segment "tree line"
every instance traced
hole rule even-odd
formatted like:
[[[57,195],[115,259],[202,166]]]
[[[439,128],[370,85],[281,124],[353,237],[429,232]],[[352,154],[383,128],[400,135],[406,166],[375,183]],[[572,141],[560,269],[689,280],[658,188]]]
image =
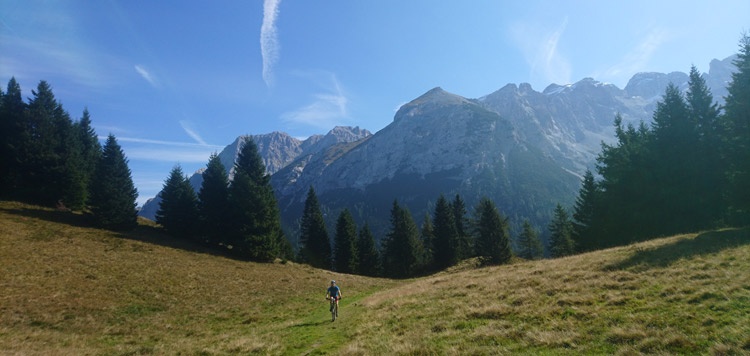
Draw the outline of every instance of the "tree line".
[[[390,228],[379,247],[367,223],[358,229],[350,212],[346,208],[338,214],[332,240],[328,234],[322,211],[314,187],[309,187],[300,226],[300,232],[298,260],[318,268],[331,269],[339,272],[396,278],[406,278],[438,271],[458,264],[461,260],[477,257],[484,265],[509,263],[513,255],[528,259],[542,258],[544,252],[536,230],[525,220],[523,232],[518,238],[518,249],[514,252],[511,246],[508,219],[501,214],[489,198],[482,198],[469,217],[460,194],[450,201],[443,195],[439,197],[431,214],[426,214],[419,229],[409,210],[394,200],[391,210]]]
[[[722,108],[716,103],[703,78],[694,66],[690,70],[688,88],[685,94],[672,84],[668,86],[653,115],[653,124],[625,125],[618,114],[614,121],[617,142],[611,145],[602,143],[602,151],[597,158],[596,177],[591,171],[586,172],[574,208],[572,223],[576,251],[585,251],[625,244],[654,237],[686,232],[692,232],[724,226],[742,226],[750,223],[750,37],[744,35],[740,41],[740,50],[734,63],[737,68],[728,87],[728,95]]]
[[[35,204],[88,212],[100,227],[118,230],[132,229],[137,223],[136,201],[137,195],[125,155],[114,136],[110,134],[103,147],[91,124],[89,111],[85,108],[80,119],[75,122],[54,95],[51,86],[45,81],[40,81],[28,102],[23,101],[19,84],[14,77],[9,80],[5,93],[0,88],[0,198],[16,200]]]

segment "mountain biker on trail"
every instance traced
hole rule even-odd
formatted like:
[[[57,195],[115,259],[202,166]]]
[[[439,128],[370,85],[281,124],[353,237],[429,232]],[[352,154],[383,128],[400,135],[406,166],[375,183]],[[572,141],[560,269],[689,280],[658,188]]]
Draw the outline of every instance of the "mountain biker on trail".
[[[336,285],[336,281],[335,280],[331,280],[330,286],[327,290],[326,296],[326,300],[330,299],[335,298],[336,305],[338,308],[338,302],[342,297],[341,291],[339,287]],[[331,306],[331,311],[333,307],[334,306]]]

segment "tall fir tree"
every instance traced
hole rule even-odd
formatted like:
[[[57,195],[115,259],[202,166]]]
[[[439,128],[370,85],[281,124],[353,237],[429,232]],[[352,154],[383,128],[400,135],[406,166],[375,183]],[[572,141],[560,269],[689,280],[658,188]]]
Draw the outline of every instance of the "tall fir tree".
[[[599,248],[599,243],[598,238],[600,235],[596,228],[596,215],[599,208],[598,203],[601,192],[595,181],[592,171],[586,170],[581,188],[575,202],[572,224],[573,229],[572,233],[572,237],[575,243],[576,251],[582,252],[594,250]]]
[[[188,239],[192,239],[196,237],[198,216],[197,197],[187,177],[183,172],[181,166],[176,165],[171,171],[169,176],[165,182],[160,193],[161,199],[160,205],[155,217],[157,222],[162,226],[167,233],[176,237]]]
[[[617,141],[614,145],[602,144],[602,151],[597,158],[597,170],[602,179],[599,184],[601,188],[601,205],[596,219],[597,231],[604,239],[600,240],[600,246],[605,247],[625,244],[646,236],[658,219],[653,218],[653,212],[642,207],[656,206],[659,197],[655,181],[654,164],[650,151],[652,133],[642,122],[637,129],[631,125],[623,126],[620,114],[615,116],[615,133]]]
[[[82,165],[80,140],[73,130],[73,124],[69,115],[55,98],[50,85],[45,81],[40,81],[24,113],[21,129],[22,133],[19,148],[20,171],[22,175],[20,187],[21,193],[28,201],[48,205],[63,203],[74,208],[82,207],[86,188],[79,173]]]
[[[81,119],[74,125],[77,136],[78,135],[81,146],[81,171],[82,183],[85,188],[85,192],[84,201],[88,201],[88,195],[92,178],[99,158],[101,154],[101,146],[97,135],[92,125],[92,121],[87,107],[83,112]]]
[[[308,191],[301,220],[299,243],[300,241],[300,259],[314,267],[328,269],[332,267],[331,261],[332,257],[331,244],[321,209],[314,188],[311,186]]]
[[[474,242],[469,232],[466,207],[464,201],[457,193],[450,205],[453,211],[454,221],[456,227],[457,241],[456,251],[458,260],[469,258],[474,256],[475,249],[474,248]]]
[[[391,211],[391,228],[385,239],[383,248],[382,259],[384,272],[386,276],[394,278],[405,278],[414,276],[420,267],[418,265],[421,249],[417,227],[413,220],[411,213],[405,208],[400,207],[398,202],[394,201]]]
[[[653,220],[639,222],[648,229],[647,235],[657,235],[691,231],[695,229],[694,222],[698,221],[700,208],[695,206],[693,195],[697,188],[697,170],[696,159],[699,155],[698,149],[698,134],[695,124],[680,89],[671,84],[666,87],[665,93],[654,114],[652,127],[653,137],[651,150],[655,180],[650,184],[654,189],[655,200],[649,205],[645,204],[639,207],[641,211],[646,211]]]
[[[379,253],[375,241],[374,237],[367,223],[366,222],[359,231],[357,243],[358,261],[358,273],[367,276],[375,276],[379,275],[380,263]]]
[[[459,257],[458,252],[458,234],[456,230],[455,217],[454,212],[450,204],[442,194],[438,199],[434,212],[434,216],[433,220],[434,226],[434,241],[433,245],[434,251],[433,256],[436,269],[441,269],[455,265],[458,261]]]
[[[339,215],[336,225],[336,231],[334,236],[333,259],[334,270],[343,273],[354,273],[358,269],[357,239],[357,228],[353,218],[348,209],[344,209]]]
[[[23,100],[20,86],[13,76],[7,84],[7,89],[0,99],[0,197],[14,199],[20,199],[20,186],[22,181],[20,164],[23,153],[23,148],[21,145],[25,133],[23,130],[23,120],[26,104]]]
[[[732,74],[732,81],[728,87],[728,94],[725,99],[724,112],[724,119],[723,142],[725,154],[728,164],[728,168],[726,173],[729,189],[728,194],[729,216],[731,224],[742,225],[750,224],[750,34],[745,33],[741,38],[737,58],[734,63],[737,68],[736,72]]]
[[[541,258],[543,254],[543,249],[536,230],[533,228],[528,220],[524,220],[521,233],[518,240],[519,249],[517,255],[522,258],[530,260]]]
[[[227,218],[229,217],[229,180],[225,168],[217,154],[213,153],[210,157],[203,175],[203,180],[198,195],[199,226],[198,231],[204,240],[210,244],[216,245],[229,243],[226,233],[229,229]]]
[[[110,134],[105,144],[94,174],[94,178],[92,182],[89,202],[92,214],[98,224],[105,228],[116,230],[128,230],[134,228],[137,224],[136,200],[138,193],[133,183],[127,160],[114,135]]]
[[[691,66],[686,100],[691,118],[690,121],[696,126],[697,140],[692,161],[693,172],[695,172],[695,183],[692,188],[700,194],[691,194],[691,209],[695,211],[694,215],[695,219],[691,227],[695,230],[709,228],[719,225],[725,213],[723,197],[726,192],[723,177],[726,168],[720,154],[720,143],[719,139],[720,127],[719,119],[720,111],[704,79],[700,74],[695,66]],[[684,192],[688,195],[692,192]]]
[[[479,203],[476,209],[476,222],[477,236],[476,241],[477,255],[483,257],[486,264],[504,264],[509,262],[512,256],[509,233],[509,226],[507,220],[501,216],[494,203],[487,198],[482,198]]]
[[[554,211],[553,219],[549,225],[550,236],[548,249],[550,257],[555,258],[570,255],[574,252],[574,248],[573,241],[571,237],[572,229],[572,225],[567,211],[558,203]]]
[[[234,177],[230,185],[229,200],[231,211],[230,239],[233,247],[237,248],[238,253],[255,261],[270,262],[279,256],[284,236],[281,228],[279,207],[270,184],[270,178],[265,172],[265,167],[256,145],[251,136],[247,136],[246,140],[240,149],[234,169]]]
[[[427,212],[424,217],[420,232],[421,241],[423,248],[423,255],[420,264],[428,269],[434,267],[434,238],[435,240],[434,228],[431,217]]]

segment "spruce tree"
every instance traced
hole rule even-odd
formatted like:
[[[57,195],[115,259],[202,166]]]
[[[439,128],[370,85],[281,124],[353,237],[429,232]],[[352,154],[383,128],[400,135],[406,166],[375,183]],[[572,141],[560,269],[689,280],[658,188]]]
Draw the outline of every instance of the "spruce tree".
[[[436,269],[441,269],[455,265],[458,261],[458,234],[456,230],[455,217],[453,209],[442,194],[438,200],[435,208],[433,221],[434,225],[434,261]]]
[[[458,260],[465,259],[474,256],[474,248],[471,236],[468,231],[467,216],[466,218],[467,211],[464,202],[458,193],[455,197],[451,203],[451,207],[453,211],[454,221],[456,227],[457,241],[457,251],[456,251]]]
[[[745,225],[750,223],[750,35],[744,34],[741,39],[739,52],[734,63],[737,68],[736,72],[732,74],[732,81],[727,88],[729,93],[725,100],[723,142],[725,154],[728,162],[727,177],[729,188],[728,197],[730,222],[739,225]]]
[[[424,266],[428,269],[434,267],[434,241],[435,237],[434,233],[434,229],[430,215],[427,212],[424,217],[420,232],[421,241],[424,251],[420,264]]]
[[[518,256],[528,260],[537,259],[542,257],[543,251],[541,243],[539,239],[537,231],[533,228],[528,220],[524,220],[521,235],[519,236],[518,245],[519,247]]]
[[[595,221],[598,201],[600,193],[592,172],[588,170],[585,173],[581,188],[575,202],[572,224],[573,228],[572,237],[575,243],[576,250],[580,252],[594,250],[599,247],[599,243],[597,239],[598,232],[596,230]]]
[[[720,143],[719,138],[720,128],[719,118],[720,112],[704,79],[700,74],[695,66],[691,66],[689,77],[689,86],[686,96],[686,100],[691,117],[690,121],[696,126],[697,140],[692,161],[695,183],[692,188],[697,194],[690,194],[691,209],[695,211],[695,221],[691,227],[695,230],[713,227],[722,219],[725,211],[723,197],[725,191],[723,177],[726,168],[720,154]]]
[[[416,225],[413,220],[411,213],[406,209],[399,206],[398,202],[394,201],[391,211],[391,228],[384,242],[382,257],[383,261],[383,267],[385,275],[394,278],[406,278],[415,275],[419,267],[418,262],[421,252],[418,233]]]
[[[574,252],[573,240],[571,239],[572,225],[568,213],[560,204],[557,204],[554,213],[553,219],[549,226],[550,235],[549,246],[549,253],[550,257],[555,258],[570,255]]]
[[[357,228],[352,216],[348,209],[344,209],[339,215],[336,225],[336,230],[334,238],[333,257],[333,262],[334,268],[337,272],[346,273],[354,273],[357,269],[358,262],[357,245]]]
[[[164,229],[168,233],[173,236],[183,238],[194,238],[196,234],[198,216],[197,197],[191,185],[187,176],[185,176],[180,166],[176,165],[171,171],[169,176],[165,182],[160,194],[161,198],[160,206],[155,216],[156,220]]]
[[[696,125],[680,90],[675,85],[669,84],[661,101],[657,103],[657,108],[654,114],[652,128],[653,134],[652,149],[651,149],[653,165],[651,169],[655,172],[655,181],[649,185],[653,188],[654,200],[649,204],[643,204],[639,209],[649,212],[654,221],[640,221],[648,230],[647,234],[652,235],[670,234],[691,231],[698,227],[693,224],[699,219],[699,208],[693,204],[698,174],[696,160],[699,156],[698,147],[698,134]],[[649,166],[640,166],[635,169],[649,169]]]
[[[88,201],[88,195],[89,189],[94,172],[101,153],[101,146],[97,135],[91,124],[92,123],[88,109],[84,109],[81,119],[74,125],[81,145],[81,153],[82,163],[80,167],[83,187],[86,187],[84,201]]]
[[[311,186],[308,191],[301,220],[300,233],[300,259],[314,267],[328,269],[332,267],[331,261],[332,255],[330,242],[323,216],[314,188]]]
[[[252,137],[248,136],[241,148],[234,169],[234,176],[229,191],[229,203],[231,209],[230,237],[232,246],[237,248],[237,253],[256,261],[270,262],[279,256],[280,248],[284,237],[281,228],[279,207],[270,184],[270,177],[265,172],[265,167]]]
[[[114,135],[110,134],[105,144],[97,165],[91,186],[90,199],[89,203],[92,214],[98,224],[105,228],[116,230],[126,230],[134,228],[137,224],[136,201],[138,194],[133,182],[127,160]]]
[[[219,157],[215,152],[210,157],[205,171],[203,173],[203,180],[198,195],[199,226],[198,230],[203,239],[209,243],[214,245],[223,244],[228,244],[229,240],[226,235],[229,228],[227,219],[230,218],[228,205],[229,201],[229,182],[226,170]]]
[[[485,264],[501,264],[508,263],[512,256],[510,245],[509,228],[507,220],[502,217],[493,202],[487,198],[482,198],[479,203],[476,209],[476,222],[477,236],[476,241],[477,255],[483,258]]]
[[[367,276],[375,276],[379,275],[380,261],[378,250],[376,246],[374,237],[370,229],[368,224],[365,223],[363,227],[360,229],[357,242],[358,262],[358,273]]]
[[[0,99],[0,197],[5,198],[20,199],[20,184],[22,183],[21,168],[20,164],[23,160],[21,159],[24,152],[23,148],[21,144],[24,138],[23,120],[26,104],[23,100],[20,86],[13,76],[7,84],[7,89]]]
[[[61,202],[73,208],[82,208],[86,188],[79,173],[82,164],[80,140],[73,130],[73,124],[69,115],[55,98],[50,85],[45,81],[40,81],[23,115],[21,140],[18,145],[20,154],[17,158],[21,161],[20,170],[22,175],[20,187],[21,193],[26,200],[35,203],[51,205]]]

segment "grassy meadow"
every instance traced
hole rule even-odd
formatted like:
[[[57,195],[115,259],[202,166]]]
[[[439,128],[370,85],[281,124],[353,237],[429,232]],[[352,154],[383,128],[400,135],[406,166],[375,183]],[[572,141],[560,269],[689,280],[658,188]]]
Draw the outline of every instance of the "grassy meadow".
[[[145,221],[134,231],[123,234],[88,228],[83,216],[11,202],[0,202],[0,355],[103,355],[356,354],[715,354],[719,355],[750,354],[750,229],[730,229],[669,237],[629,246],[553,260],[518,261],[506,266],[478,268],[468,264],[427,277],[401,281],[338,274],[292,263],[259,264],[232,259],[215,252],[165,236]],[[332,324],[324,296],[329,279],[339,280],[344,296],[339,320]]]

